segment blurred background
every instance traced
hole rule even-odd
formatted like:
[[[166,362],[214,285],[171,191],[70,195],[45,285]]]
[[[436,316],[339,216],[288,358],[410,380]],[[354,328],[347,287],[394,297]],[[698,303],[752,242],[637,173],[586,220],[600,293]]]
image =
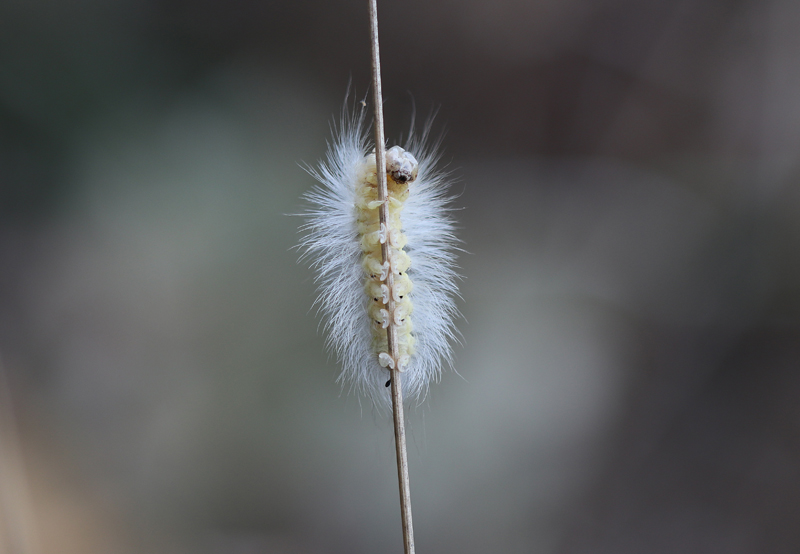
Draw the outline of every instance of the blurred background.
[[[444,162],[454,173],[462,240],[464,345],[456,348],[456,370],[433,387],[426,404],[407,409],[417,552],[586,554],[693,553],[794,553],[800,550],[800,3],[795,0],[382,0],[379,6],[388,136],[406,134],[415,104],[420,119],[438,109],[433,134],[444,132]],[[0,552],[12,554],[275,554],[401,552],[402,546],[391,421],[336,385],[337,364],[326,355],[314,311],[312,273],[297,260],[299,196],[314,183],[299,165],[323,157],[331,119],[339,115],[349,82],[360,99],[370,84],[366,1],[3,0],[0,14]]]

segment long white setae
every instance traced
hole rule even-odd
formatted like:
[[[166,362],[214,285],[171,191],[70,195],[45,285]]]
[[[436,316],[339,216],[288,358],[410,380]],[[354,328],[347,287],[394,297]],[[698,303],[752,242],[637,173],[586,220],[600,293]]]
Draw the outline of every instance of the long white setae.
[[[435,144],[429,144],[428,127],[417,137],[413,128],[404,147],[394,146],[386,151],[389,220],[380,224],[375,154],[369,142],[364,107],[354,113],[345,109],[324,162],[308,170],[320,183],[304,195],[308,207],[300,249],[315,271],[319,291],[316,302],[323,317],[328,346],[341,363],[341,384],[369,397],[377,407],[389,407],[392,401],[386,384],[396,363],[402,374],[403,397],[421,402],[428,392],[430,383],[440,378],[443,365],[452,365],[452,342],[458,339],[453,319],[459,315],[453,299],[458,296],[456,262],[457,242],[446,173],[434,168],[439,159]],[[399,355],[397,360],[388,354],[386,327],[394,324]],[[380,248],[387,246],[388,259],[383,262]],[[386,285],[390,271],[392,288]]]

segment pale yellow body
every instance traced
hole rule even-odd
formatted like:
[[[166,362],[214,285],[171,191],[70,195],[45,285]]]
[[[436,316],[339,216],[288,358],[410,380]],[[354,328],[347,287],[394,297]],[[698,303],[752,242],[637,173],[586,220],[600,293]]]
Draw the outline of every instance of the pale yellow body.
[[[362,253],[362,266],[365,272],[365,291],[369,298],[368,314],[371,320],[372,346],[374,352],[382,360],[381,353],[388,353],[387,334],[386,329],[391,321],[396,328],[400,369],[407,364],[414,351],[415,341],[411,319],[413,308],[409,295],[413,285],[406,272],[412,263],[405,250],[406,238],[402,231],[400,216],[409,192],[408,183],[416,177],[416,160],[397,146],[387,152],[387,175],[389,218],[384,228],[379,221],[379,207],[381,203],[378,198],[375,156],[371,154],[365,158],[359,173],[355,204],[358,214],[358,229]],[[398,164],[409,166],[408,160],[413,161],[413,171],[402,172],[392,171],[393,161],[399,156],[403,157]],[[389,256],[387,262],[382,261],[381,243],[387,243]],[[390,270],[394,275],[392,292],[385,283]],[[387,309],[390,293],[395,303],[394,313],[390,314]]]

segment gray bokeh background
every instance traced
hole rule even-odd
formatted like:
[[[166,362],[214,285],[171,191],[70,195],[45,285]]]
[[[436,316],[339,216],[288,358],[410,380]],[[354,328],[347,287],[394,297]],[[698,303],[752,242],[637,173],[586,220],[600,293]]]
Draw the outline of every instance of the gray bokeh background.
[[[388,134],[397,138],[407,130],[414,103],[420,116],[438,108],[434,132],[444,131],[445,160],[457,181],[463,276],[464,345],[456,348],[456,373],[447,373],[423,406],[409,408],[410,466],[418,553],[787,553],[800,551],[800,188],[800,4],[793,0],[385,1],[379,4]],[[11,554],[178,553],[206,554],[399,552],[402,548],[391,423],[357,398],[341,392],[317,327],[310,270],[297,262],[299,196],[313,183],[297,164],[319,160],[349,84],[362,96],[369,83],[367,2],[168,0],[6,0],[0,7],[0,550]]]

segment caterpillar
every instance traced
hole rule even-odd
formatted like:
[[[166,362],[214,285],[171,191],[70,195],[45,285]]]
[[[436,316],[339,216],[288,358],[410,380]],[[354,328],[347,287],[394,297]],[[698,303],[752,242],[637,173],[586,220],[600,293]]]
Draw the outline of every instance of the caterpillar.
[[[436,169],[438,143],[429,143],[429,125],[418,137],[412,128],[404,147],[394,146],[386,151],[389,218],[385,226],[378,221],[377,175],[374,150],[368,147],[368,132],[363,105],[356,116],[345,110],[338,125],[333,126],[333,143],[329,143],[326,158],[316,167],[305,168],[319,183],[302,196],[309,206],[302,216],[300,250],[315,272],[318,294],[315,303],[323,317],[327,346],[343,367],[337,381],[371,400],[377,407],[390,407],[386,367],[394,368],[394,361],[387,353],[386,329],[391,319],[396,329],[404,398],[421,402],[428,393],[430,384],[440,379],[443,366],[453,367],[453,343],[459,340],[454,321],[459,315],[454,299],[458,296],[456,254],[458,248],[446,173]],[[388,244],[389,258],[383,263],[380,245]],[[385,285],[388,272],[394,274],[392,291]],[[396,309],[391,313],[386,308],[391,294]]]

